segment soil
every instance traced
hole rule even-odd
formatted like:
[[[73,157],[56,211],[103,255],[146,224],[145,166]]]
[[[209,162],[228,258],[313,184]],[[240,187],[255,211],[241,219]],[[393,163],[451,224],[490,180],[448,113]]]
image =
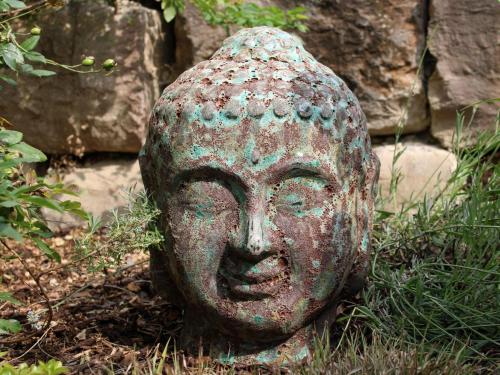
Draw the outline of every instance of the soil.
[[[0,319],[15,319],[21,322],[23,329],[21,333],[9,336],[0,336],[0,351],[8,351],[3,358],[12,364],[24,362],[31,363],[52,358],[62,361],[74,373],[100,373],[112,368],[115,373],[124,373],[133,366],[146,362],[156,350],[162,351],[167,342],[173,342],[182,326],[181,313],[177,308],[153,293],[148,270],[148,256],[144,254],[131,255],[120,268],[98,273],[88,272],[84,264],[71,264],[74,241],[82,231],[77,229],[48,241],[61,254],[63,267],[48,259],[31,244],[9,244],[27,260],[27,264],[35,275],[55,269],[39,278],[54,310],[53,318],[48,329],[42,329],[48,315],[44,299],[34,281],[23,265],[15,258],[6,260],[3,253],[0,259],[1,290],[8,291],[23,304],[18,307],[9,303],[0,303]]]

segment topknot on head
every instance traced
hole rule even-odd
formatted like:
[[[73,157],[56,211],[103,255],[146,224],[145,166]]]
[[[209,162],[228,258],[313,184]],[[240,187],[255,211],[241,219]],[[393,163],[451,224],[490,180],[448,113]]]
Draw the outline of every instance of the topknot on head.
[[[258,60],[266,62],[272,59],[287,62],[300,62],[313,57],[304,49],[302,41],[298,37],[285,32],[277,28],[262,26],[264,27],[258,27],[243,29],[225,40],[222,46],[214,55],[211,59],[229,59],[237,61],[254,60]]]

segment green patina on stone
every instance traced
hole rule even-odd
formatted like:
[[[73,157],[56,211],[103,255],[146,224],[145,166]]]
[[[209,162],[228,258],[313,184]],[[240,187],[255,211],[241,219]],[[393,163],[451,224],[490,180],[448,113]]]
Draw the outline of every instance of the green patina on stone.
[[[257,314],[254,318],[255,322],[258,324],[262,323],[264,320],[262,316],[258,315]]]
[[[209,354],[223,363],[286,365],[310,358],[314,332],[328,328],[327,319],[334,319],[336,304],[335,296],[340,295],[345,281],[344,275],[363,276],[370,247],[370,232],[378,167],[378,161],[372,151],[364,115],[356,98],[341,79],[311,56],[296,37],[268,26],[241,30],[226,40],[213,56],[180,75],[176,81],[166,88],[153,110],[146,143],[139,156],[144,184],[162,212],[160,228],[167,239],[162,250],[151,249],[152,278],[156,288],[171,302],[183,308],[186,314],[180,343],[187,350],[198,354],[198,344],[202,341]]]

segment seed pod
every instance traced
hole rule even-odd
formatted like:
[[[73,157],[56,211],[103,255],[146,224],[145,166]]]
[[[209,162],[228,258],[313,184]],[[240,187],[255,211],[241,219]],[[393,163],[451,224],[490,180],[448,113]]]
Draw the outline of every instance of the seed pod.
[[[94,65],[95,61],[95,58],[92,56],[87,56],[82,60],[81,64],[84,66],[90,66]]]
[[[105,70],[109,71],[116,67],[117,65],[117,63],[112,59],[107,59],[103,62],[102,66]]]
[[[40,35],[41,33],[41,28],[37,26],[33,27],[30,31],[31,35]]]

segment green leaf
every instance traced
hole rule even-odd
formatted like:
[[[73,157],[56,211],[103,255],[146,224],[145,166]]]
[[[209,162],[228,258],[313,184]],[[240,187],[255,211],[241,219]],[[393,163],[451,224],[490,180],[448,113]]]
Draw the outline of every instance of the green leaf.
[[[168,24],[170,22],[175,18],[176,14],[176,9],[174,6],[170,6],[166,8],[165,8],[163,12],[164,19],[165,19]]]
[[[17,70],[17,65],[24,63],[24,58],[21,50],[17,46],[12,43],[8,43],[6,44],[0,44],[0,55],[8,67],[15,71]]]
[[[0,222],[0,237],[8,237],[13,239],[19,242],[23,242],[23,238],[21,235],[17,230],[13,228],[11,224],[3,222]]]
[[[23,142],[10,146],[12,147],[10,148],[21,153],[23,158],[24,163],[25,162],[42,162],[47,160],[47,158],[43,152]]]
[[[0,162],[0,171],[4,171],[10,168],[12,168],[17,166],[20,164],[22,164],[22,159],[13,159],[15,160],[1,161]]]
[[[33,66],[29,64],[21,64],[20,67],[22,73],[29,74],[34,70]]]
[[[26,5],[23,1],[17,0],[5,0],[3,1],[12,8],[14,8],[21,9],[26,7]]]
[[[26,59],[33,62],[46,63],[47,61],[45,57],[45,56],[38,52],[34,51],[31,51],[26,53],[25,52],[24,56]]]
[[[17,82],[15,80],[5,76],[1,75],[0,74],[0,79],[4,81],[10,85],[15,86],[17,85]]]
[[[8,292],[0,292],[0,301],[4,301],[9,302],[15,305],[21,305],[21,302],[16,299]]]
[[[23,196],[22,198],[27,202],[31,203],[36,206],[40,208],[44,207],[50,209],[60,212],[64,211],[62,207],[59,205],[57,201],[42,197],[38,196]]]
[[[58,361],[57,362],[55,359],[51,359],[46,363],[39,361],[37,366],[35,366],[35,370],[30,374],[34,375],[37,374],[60,375],[64,374],[69,373],[69,369],[63,366],[62,362]]]
[[[20,44],[22,48],[26,50],[26,51],[30,51],[34,49],[38,43],[40,39],[40,36],[38,35],[33,35],[25,40]]]
[[[14,207],[19,205],[19,203],[17,201],[13,200],[5,200],[7,201],[0,202],[0,206],[8,208]]]
[[[33,69],[29,74],[39,77],[46,77],[56,75],[56,73],[52,71],[39,69]]]
[[[304,33],[308,31],[308,27],[306,25],[302,24],[297,24],[299,25],[296,25],[297,30],[301,32],[305,32]]]
[[[0,140],[3,144],[12,145],[21,142],[23,135],[21,132],[2,129],[4,130],[0,130]]]
[[[66,211],[79,217],[85,220],[87,219],[88,215],[82,208],[80,202],[76,201],[67,200],[65,201],[60,202],[61,207]]]
[[[14,334],[19,333],[22,329],[21,324],[16,320],[10,319],[8,320],[4,319],[0,319],[0,335],[10,334]]]
[[[32,238],[32,239],[36,244],[39,249],[49,258],[56,261],[56,262],[61,263],[61,258],[59,253],[53,249],[48,246],[45,242],[38,238]]]

